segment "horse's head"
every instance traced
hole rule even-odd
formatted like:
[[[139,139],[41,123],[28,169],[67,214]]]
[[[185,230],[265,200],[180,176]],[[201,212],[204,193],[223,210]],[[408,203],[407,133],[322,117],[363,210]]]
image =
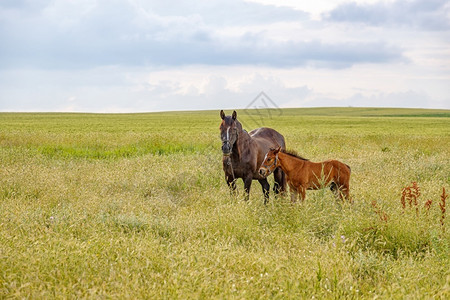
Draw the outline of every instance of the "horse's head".
[[[227,156],[231,154],[233,147],[236,142],[238,138],[239,133],[242,129],[241,124],[237,120],[237,115],[236,111],[233,111],[232,116],[225,116],[224,110],[221,110],[220,114],[222,121],[220,125],[220,131],[222,143],[222,149],[223,155]]]
[[[259,170],[259,174],[264,177],[268,176],[278,167],[280,163],[278,159],[278,153],[280,152],[281,148],[281,147],[276,148],[278,149],[273,149],[272,147],[266,155]]]

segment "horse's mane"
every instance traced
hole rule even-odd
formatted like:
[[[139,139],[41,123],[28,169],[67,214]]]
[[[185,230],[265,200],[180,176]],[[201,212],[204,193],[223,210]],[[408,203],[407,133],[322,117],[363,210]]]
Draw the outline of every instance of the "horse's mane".
[[[309,159],[307,159],[299,155],[296,151],[290,150],[286,150],[282,149],[281,152],[293,157],[300,159],[300,160],[309,161]]]

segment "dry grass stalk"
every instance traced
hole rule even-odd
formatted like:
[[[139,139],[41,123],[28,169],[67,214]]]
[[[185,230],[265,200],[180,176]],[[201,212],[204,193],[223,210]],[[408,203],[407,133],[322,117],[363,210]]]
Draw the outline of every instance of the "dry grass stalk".
[[[440,221],[442,228],[443,231],[445,231],[444,221],[445,221],[446,203],[446,199],[448,198],[448,194],[446,194],[445,187],[443,187],[443,190],[441,196],[441,201],[439,204],[439,205],[441,212],[441,217]]]
[[[380,220],[386,223],[389,219],[389,216],[383,211],[379,208],[376,200],[373,200],[371,203],[372,207],[374,208],[374,212],[380,217]]]

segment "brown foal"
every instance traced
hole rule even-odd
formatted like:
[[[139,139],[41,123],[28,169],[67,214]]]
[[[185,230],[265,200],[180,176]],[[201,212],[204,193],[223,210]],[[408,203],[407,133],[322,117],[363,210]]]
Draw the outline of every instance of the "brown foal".
[[[268,176],[275,168],[280,167],[286,175],[287,182],[290,188],[291,198],[292,202],[296,202],[298,195],[302,201],[305,197],[306,190],[315,190],[327,187],[331,189],[337,198],[350,200],[349,191],[349,184],[351,171],[349,166],[337,160],[331,160],[315,163],[297,155],[297,154],[283,150],[279,147],[278,149],[272,149],[267,153],[263,162],[259,170],[261,176]]]

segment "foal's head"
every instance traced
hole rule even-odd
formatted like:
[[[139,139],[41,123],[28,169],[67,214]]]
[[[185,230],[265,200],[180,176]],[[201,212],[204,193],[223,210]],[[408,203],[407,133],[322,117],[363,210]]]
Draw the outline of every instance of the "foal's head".
[[[241,124],[237,120],[237,115],[236,111],[233,111],[232,116],[225,116],[224,110],[221,110],[220,114],[222,121],[220,125],[220,131],[222,143],[222,149],[223,155],[227,156],[231,154],[233,147],[236,142],[238,138],[239,133],[242,129]]]
[[[281,148],[281,147],[276,148],[278,149],[273,149],[272,147],[266,155],[259,170],[259,174],[264,177],[268,176],[278,167],[280,163],[278,159],[278,153],[280,152]]]

